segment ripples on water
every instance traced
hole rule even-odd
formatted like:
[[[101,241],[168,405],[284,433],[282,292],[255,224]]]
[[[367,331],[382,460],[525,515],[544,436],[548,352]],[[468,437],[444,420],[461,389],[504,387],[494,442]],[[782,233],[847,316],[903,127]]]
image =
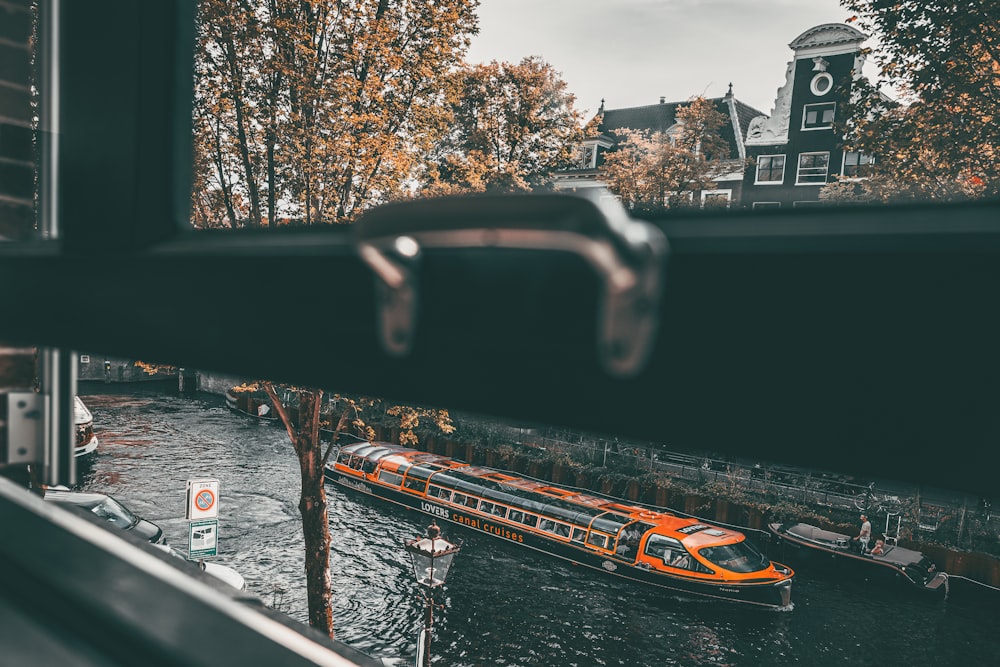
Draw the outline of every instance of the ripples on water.
[[[625,666],[698,665],[907,665],[935,667],[1000,664],[1000,611],[895,596],[863,586],[798,577],[793,590],[794,611],[764,611],[724,603],[686,599],[643,590],[456,527],[444,526],[448,538],[465,540],[435,615],[434,664],[454,666],[507,665]],[[229,412],[220,397],[200,395],[192,400],[150,390],[131,390],[126,394],[106,393],[102,384],[82,396],[93,414],[101,445],[83,484],[86,489],[110,493],[163,528],[171,544],[186,551],[185,484],[192,477],[220,478],[220,562],[243,573],[251,592],[303,623],[307,619],[303,547],[297,506],[299,491],[298,466],[285,430]],[[402,542],[423,532],[430,518],[329,487],[336,638],[372,655],[412,665],[423,611]]]

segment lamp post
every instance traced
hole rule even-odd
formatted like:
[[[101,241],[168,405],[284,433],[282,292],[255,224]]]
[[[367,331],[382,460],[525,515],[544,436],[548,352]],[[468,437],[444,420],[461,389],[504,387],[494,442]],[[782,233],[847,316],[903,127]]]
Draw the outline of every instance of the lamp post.
[[[434,589],[444,584],[454,557],[460,550],[461,543],[453,544],[440,537],[440,529],[434,521],[427,529],[427,536],[416,538],[407,542],[405,547],[411,558],[414,574],[418,584],[424,588],[424,596],[426,604],[426,613],[424,627],[418,646],[416,663],[417,667],[428,667],[430,663],[430,646],[433,621],[433,597]]]

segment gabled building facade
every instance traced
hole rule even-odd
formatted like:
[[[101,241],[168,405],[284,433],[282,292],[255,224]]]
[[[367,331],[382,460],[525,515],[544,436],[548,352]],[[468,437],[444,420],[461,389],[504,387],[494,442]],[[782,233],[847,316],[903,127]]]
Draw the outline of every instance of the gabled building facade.
[[[833,128],[843,111],[840,107],[841,94],[860,74],[864,59],[861,46],[867,35],[845,24],[823,24],[805,31],[789,44],[795,56],[788,64],[785,83],[777,92],[771,116],[762,115],[751,120],[745,144],[750,161],[743,178],[741,207],[766,208],[817,205],[821,187],[840,178],[852,178],[870,161],[866,155],[842,150],[842,138]]]
[[[599,120],[596,134],[585,139],[578,147],[579,162],[575,168],[553,173],[553,185],[556,190],[604,187],[600,179],[600,168],[607,153],[615,150],[620,140],[619,131],[626,129],[648,132],[679,132],[681,127],[677,117],[677,108],[685,106],[690,102],[667,102],[661,96],[659,104],[617,109],[605,109],[603,100],[597,115]],[[740,201],[744,178],[744,166],[746,156],[745,142],[751,120],[762,115],[760,111],[736,99],[730,91],[723,97],[709,99],[717,110],[730,118],[720,133],[730,146],[729,160],[720,162],[716,171],[718,175],[714,180],[718,189],[693,193],[704,202],[714,199],[713,204],[728,206]]]

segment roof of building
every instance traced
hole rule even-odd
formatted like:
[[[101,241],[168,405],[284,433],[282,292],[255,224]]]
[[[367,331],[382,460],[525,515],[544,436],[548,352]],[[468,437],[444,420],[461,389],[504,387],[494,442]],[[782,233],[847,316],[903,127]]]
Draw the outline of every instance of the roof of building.
[[[618,109],[608,109],[601,112],[603,116],[598,126],[599,133],[617,139],[615,132],[624,129],[654,132],[665,131],[677,123],[677,108],[690,104],[690,100],[677,102],[662,101],[658,104]],[[745,139],[750,120],[758,116],[766,114],[728,95],[724,97],[709,98],[717,110],[725,114],[733,120],[729,102],[732,101],[739,129],[740,143]],[[721,135],[730,144],[730,157],[736,159],[741,157],[739,147],[736,140],[736,132],[731,121],[722,128]]]

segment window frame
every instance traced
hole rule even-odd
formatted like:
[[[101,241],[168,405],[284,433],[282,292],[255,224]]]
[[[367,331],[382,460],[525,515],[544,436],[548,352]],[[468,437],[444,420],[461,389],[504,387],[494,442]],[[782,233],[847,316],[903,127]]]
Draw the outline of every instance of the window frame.
[[[731,189],[714,189],[710,190],[701,190],[701,208],[705,208],[707,200],[718,196],[724,194],[726,203],[725,207],[718,207],[727,209],[731,208],[733,200],[732,198],[733,190]]]
[[[784,183],[787,164],[787,154],[770,154],[757,156],[755,168],[755,178],[754,185],[780,185]],[[762,158],[772,158],[772,165],[775,157],[779,157],[782,159],[781,172],[781,177],[777,180],[767,180],[769,181],[760,180],[761,166],[760,162]],[[775,167],[771,166],[768,171],[773,173]]]
[[[858,181],[863,180],[867,177],[857,175],[857,170],[874,164],[876,158],[860,151],[843,151],[842,156],[842,163],[840,172],[841,180],[848,181]],[[858,164],[852,165],[855,170],[855,174],[847,175],[847,170],[848,166],[847,161],[849,155],[858,155]],[[867,159],[867,162],[862,162],[862,159]]]
[[[833,129],[835,118],[836,120],[836,102],[827,102],[808,103],[803,105],[801,131],[816,131]],[[807,120],[811,108],[819,108],[818,115],[818,120],[814,123],[808,123]],[[823,124],[822,118],[824,114],[825,109],[829,109],[833,112],[830,120],[828,124]]]
[[[830,156],[830,151],[809,151],[800,153],[797,160],[796,181],[795,186],[821,186],[826,184],[829,178]],[[826,155],[826,163],[823,169],[822,177],[822,181],[803,181],[803,169],[810,171],[809,176],[819,176],[818,167],[802,167],[802,159],[805,157],[815,156]]]

